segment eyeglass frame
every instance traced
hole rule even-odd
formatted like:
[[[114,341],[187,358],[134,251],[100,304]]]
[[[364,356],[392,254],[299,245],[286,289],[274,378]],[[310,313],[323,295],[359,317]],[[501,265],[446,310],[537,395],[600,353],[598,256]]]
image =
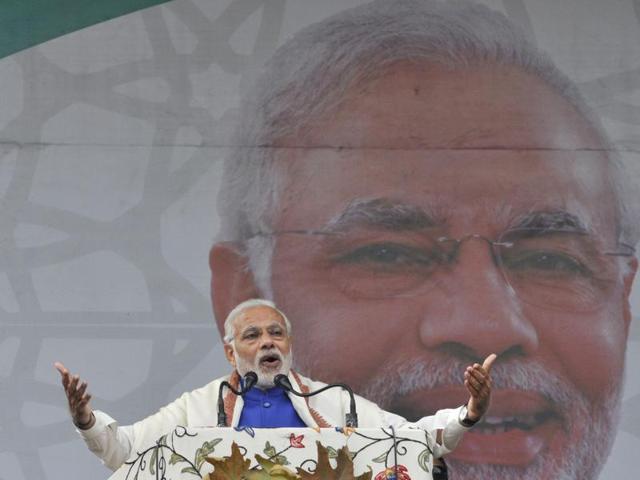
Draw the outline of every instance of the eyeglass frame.
[[[484,235],[474,233],[465,235],[458,238],[452,238],[445,236],[441,236],[434,239],[436,242],[441,243],[451,242],[455,245],[452,251],[447,253],[447,261],[450,262],[456,259],[463,244],[470,240],[482,240],[486,242],[490,248],[492,259],[502,276],[505,283],[515,292],[516,290],[511,284],[508,273],[506,273],[500,255],[496,251],[496,247],[504,247],[509,248],[513,246],[515,242],[503,242],[499,240],[504,236],[513,233],[527,230],[554,233],[567,233],[586,236],[591,236],[591,233],[584,230],[576,229],[530,228],[515,228],[508,229],[501,233],[497,240],[493,240]],[[291,234],[296,235],[319,236],[341,236],[345,232],[337,231],[316,230],[308,229],[291,229],[268,232],[257,232],[252,235],[245,237],[244,241],[259,237],[273,237]],[[628,251],[598,251],[599,254],[612,257],[625,257],[629,258],[635,256],[637,252],[636,247],[618,240],[617,245]]]

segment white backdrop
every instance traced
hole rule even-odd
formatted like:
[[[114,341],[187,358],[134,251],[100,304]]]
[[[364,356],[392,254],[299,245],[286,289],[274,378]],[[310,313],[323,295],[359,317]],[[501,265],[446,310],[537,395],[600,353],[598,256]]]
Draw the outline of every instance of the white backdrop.
[[[95,404],[125,423],[137,420],[187,391],[227,371],[210,307],[207,255],[218,228],[215,205],[222,159],[226,156],[238,104],[262,62],[292,33],[343,8],[362,3],[355,0],[215,0],[177,0],[79,31],[0,60],[0,418],[0,478],[7,480],[87,478],[106,478],[108,473],[75,436],[52,362],[60,360],[89,380]],[[507,14],[532,37],[582,89],[630,166],[640,164],[640,6],[632,0],[497,0],[484,3]],[[620,428],[612,454],[601,478],[634,478],[640,444],[640,327],[634,318],[627,356],[628,370]],[[632,300],[635,316],[640,312],[640,288],[635,289]]]

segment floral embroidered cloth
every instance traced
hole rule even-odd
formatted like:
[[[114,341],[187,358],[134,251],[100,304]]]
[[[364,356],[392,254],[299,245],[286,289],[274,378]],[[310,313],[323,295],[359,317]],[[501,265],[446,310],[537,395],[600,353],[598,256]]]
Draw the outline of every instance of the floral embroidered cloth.
[[[161,478],[166,480],[236,478],[322,478],[316,473],[324,469],[343,468],[345,459],[353,470],[353,478],[411,480],[432,478],[432,439],[422,429],[405,429],[393,431],[389,428],[368,429],[330,428],[321,429],[299,428],[254,429],[250,428],[193,428],[177,427],[174,431],[159,438],[154,446],[139,452],[111,476],[109,480],[140,480]],[[276,466],[280,476],[270,477],[264,473]],[[238,473],[242,467],[244,474],[228,474],[232,462]]]

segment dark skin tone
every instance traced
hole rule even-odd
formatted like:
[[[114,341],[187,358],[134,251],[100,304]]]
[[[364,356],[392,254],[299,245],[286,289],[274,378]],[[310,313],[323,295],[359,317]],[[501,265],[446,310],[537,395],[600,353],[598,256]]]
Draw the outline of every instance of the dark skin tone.
[[[92,413],[92,410],[89,404],[92,397],[87,391],[87,382],[81,380],[78,375],[72,375],[61,362],[56,362],[54,366],[61,376],[63,388],[67,397],[70,413],[74,423],[79,427],[85,429],[89,429],[95,423],[95,419]]]
[[[464,376],[464,382],[465,386],[471,395],[467,406],[468,410],[468,418],[473,421],[479,420],[488,409],[490,400],[491,390],[491,382],[490,371],[493,364],[497,357],[495,354],[490,354],[484,361],[482,365],[477,363],[466,368]]]

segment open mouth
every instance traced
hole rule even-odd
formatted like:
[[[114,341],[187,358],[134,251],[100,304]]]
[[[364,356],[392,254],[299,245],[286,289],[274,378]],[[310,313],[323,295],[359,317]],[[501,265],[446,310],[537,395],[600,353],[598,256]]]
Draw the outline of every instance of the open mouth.
[[[268,354],[261,357],[259,361],[259,365],[264,368],[271,369],[280,367],[282,361],[280,355],[273,353],[275,354]]]
[[[474,428],[474,433],[489,434],[504,433],[511,430],[517,430],[530,431],[540,426],[555,416],[552,411],[542,411],[531,414],[504,416],[505,417],[486,415]]]
[[[540,453],[547,449],[554,448],[555,443],[566,441],[566,433],[561,416],[557,407],[539,394],[531,392],[501,390],[493,393],[490,410],[481,421],[465,434],[461,442],[449,456],[462,462],[518,466],[525,466],[533,462]],[[454,408],[467,401],[469,395],[457,388],[446,388],[434,390],[415,392],[405,397],[399,398],[391,408],[395,412],[414,422],[443,408]]]

